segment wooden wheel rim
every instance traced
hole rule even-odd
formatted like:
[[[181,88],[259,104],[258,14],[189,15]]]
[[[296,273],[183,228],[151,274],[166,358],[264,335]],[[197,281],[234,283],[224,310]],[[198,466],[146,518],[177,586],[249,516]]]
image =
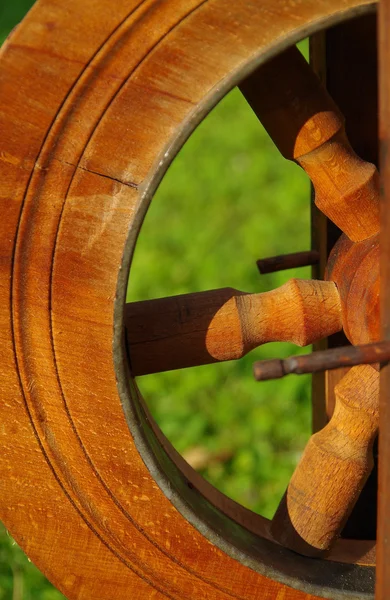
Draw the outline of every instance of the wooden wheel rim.
[[[303,559],[245,531],[237,521],[257,529],[245,519],[254,515],[242,510],[234,523],[196,493],[197,476],[172,464],[173,450],[149,425],[124,359],[122,312],[129,265],[137,234],[150,199],[173,156],[200,120],[230,88],[268,58],[313,31],[371,9],[362,2],[307,2],[289,14],[286,2],[240,2],[233,6],[225,1],[118,2],[113,16],[108,2],[98,2],[106,21],[95,19],[93,3],[68,0],[66,10],[41,0],[11,39],[2,54],[3,72],[15,104],[1,99],[2,125],[8,134],[2,158],[2,201],[13,197],[2,226],[1,247],[3,259],[1,299],[4,342],[2,356],[5,403],[0,408],[4,451],[0,459],[2,482],[1,518],[41,570],[70,598],[125,598],[135,588],[139,598],[304,598],[307,593],[333,598],[348,598],[358,589],[372,596],[372,569]],[[214,493],[215,502],[233,519],[237,505]],[[89,20],[82,49],[71,46]],[[126,140],[117,126],[119,117],[131,126]],[[31,112],[25,124],[16,111],[26,105]],[[108,579],[106,563],[110,562],[109,585],[104,590],[100,581]],[[122,141],[120,157],[114,153]],[[295,575],[282,563],[287,560]],[[285,584],[304,590],[297,593]],[[161,513],[156,520],[156,503]],[[54,564],[60,555],[62,566]]]

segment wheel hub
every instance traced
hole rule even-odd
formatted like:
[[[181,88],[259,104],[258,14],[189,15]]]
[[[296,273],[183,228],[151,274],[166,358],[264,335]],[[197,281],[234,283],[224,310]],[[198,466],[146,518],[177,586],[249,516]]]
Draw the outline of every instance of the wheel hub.
[[[327,268],[326,279],[333,281],[337,285],[340,295],[342,310],[343,329],[350,342],[355,345],[373,342],[380,340],[380,321],[379,317],[380,303],[379,297],[380,285],[379,258],[379,235],[373,236],[361,242],[354,243],[343,234],[334,247],[330,255]]]

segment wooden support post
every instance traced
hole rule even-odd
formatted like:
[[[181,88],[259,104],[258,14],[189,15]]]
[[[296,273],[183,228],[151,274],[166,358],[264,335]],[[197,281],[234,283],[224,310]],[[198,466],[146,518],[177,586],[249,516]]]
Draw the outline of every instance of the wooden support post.
[[[380,103],[380,133],[381,153],[380,162],[382,182],[381,215],[381,319],[383,339],[390,340],[390,190],[390,41],[389,29],[390,25],[390,0],[381,0],[380,5],[379,19]],[[376,600],[388,600],[390,589],[390,525],[389,512],[390,488],[390,367],[388,366],[381,371],[380,392],[380,428],[379,451],[379,478],[377,544],[377,567]]]
[[[347,134],[353,148],[363,159],[378,165],[377,72],[376,14],[370,14],[338,25],[316,35],[311,41],[311,64],[326,86],[329,93],[345,116]],[[375,539],[376,511],[377,467],[375,466],[369,479],[347,524],[346,536],[363,539]],[[335,387],[345,374],[346,368],[313,375],[313,430],[317,431],[325,425],[326,419],[332,415],[335,403]],[[313,206],[313,248],[320,251],[320,265],[313,268],[313,278],[323,278],[327,256],[341,232]],[[347,341],[343,334],[337,334],[328,340],[328,347],[332,348],[345,345]],[[319,342],[314,345],[314,350],[324,350],[324,342]]]

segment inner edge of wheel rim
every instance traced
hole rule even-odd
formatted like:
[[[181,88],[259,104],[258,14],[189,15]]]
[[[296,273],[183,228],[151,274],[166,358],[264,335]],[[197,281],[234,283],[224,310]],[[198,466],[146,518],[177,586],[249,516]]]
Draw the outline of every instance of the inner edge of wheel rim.
[[[132,378],[123,340],[123,308],[133,252],[143,220],[156,190],[171,162],[195,128],[223,97],[243,79],[257,69],[262,63],[300,40],[321,30],[375,10],[376,4],[367,4],[322,19],[300,29],[279,40],[266,50],[255,56],[240,70],[229,75],[217,89],[204,98],[202,102],[183,124],[173,144],[169,145],[160,156],[153,175],[142,184],[141,202],[127,244],[118,283],[115,306],[114,357],[119,392],[127,422],[140,455],[156,483],[185,519],[215,545],[242,564],[270,578],[306,592],[333,599],[364,598],[372,598],[374,589],[374,567],[332,560],[320,561],[303,557],[289,551],[266,538],[267,519],[241,506],[217,490],[190,467],[175,450],[152,418]]]

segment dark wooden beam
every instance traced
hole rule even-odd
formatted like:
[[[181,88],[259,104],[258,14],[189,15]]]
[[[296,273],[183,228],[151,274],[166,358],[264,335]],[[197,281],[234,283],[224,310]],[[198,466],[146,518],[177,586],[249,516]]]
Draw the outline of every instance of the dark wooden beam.
[[[383,339],[390,340],[390,151],[390,37],[389,33],[390,21],[390,0],[382,0],[380,4],[379,21],[380,94],[380,161],[382,181],[381,216],[381,305],[382,333]],[[377,569],[376,600],[387,600],[390,589],[390,524],[389,513],[390,491],[390,406],[389,402],[390,388],[390,368],[386,367],[381,373],[380,394],[380,427],[379,450],[379,488],[378,511],[377,546]]]
[[[313,67],[325,83],[330,94],[345,116],[347,134],[352,146],[359,156],[368,161],[378,165],[378,127],[376,16],[376,14],[363,16],[320,33],[311,40],[311,62]],[[377,470],[375,467],[350,518],[344,533],[346,537],[366,539],[375,539],[376,519],[376,507]],[[325,425],[326,421],[332,414],[335,401],[334,389],[348,369],[338,369],[324,374],[320,373],[313,376],[313,430],[316,431]],[[337,228],[322,216],[314,207],[312,221],[313,240],[312,247],[320,251],[320,264],[314,268],[313,277],[321,279],[328,255],[339,235]],[[343,335],[337,334],[328,340],[328,347],[332,348],[345,345],[347,341]],[[313,349],[322,351],[325,344],[321,343]]]

